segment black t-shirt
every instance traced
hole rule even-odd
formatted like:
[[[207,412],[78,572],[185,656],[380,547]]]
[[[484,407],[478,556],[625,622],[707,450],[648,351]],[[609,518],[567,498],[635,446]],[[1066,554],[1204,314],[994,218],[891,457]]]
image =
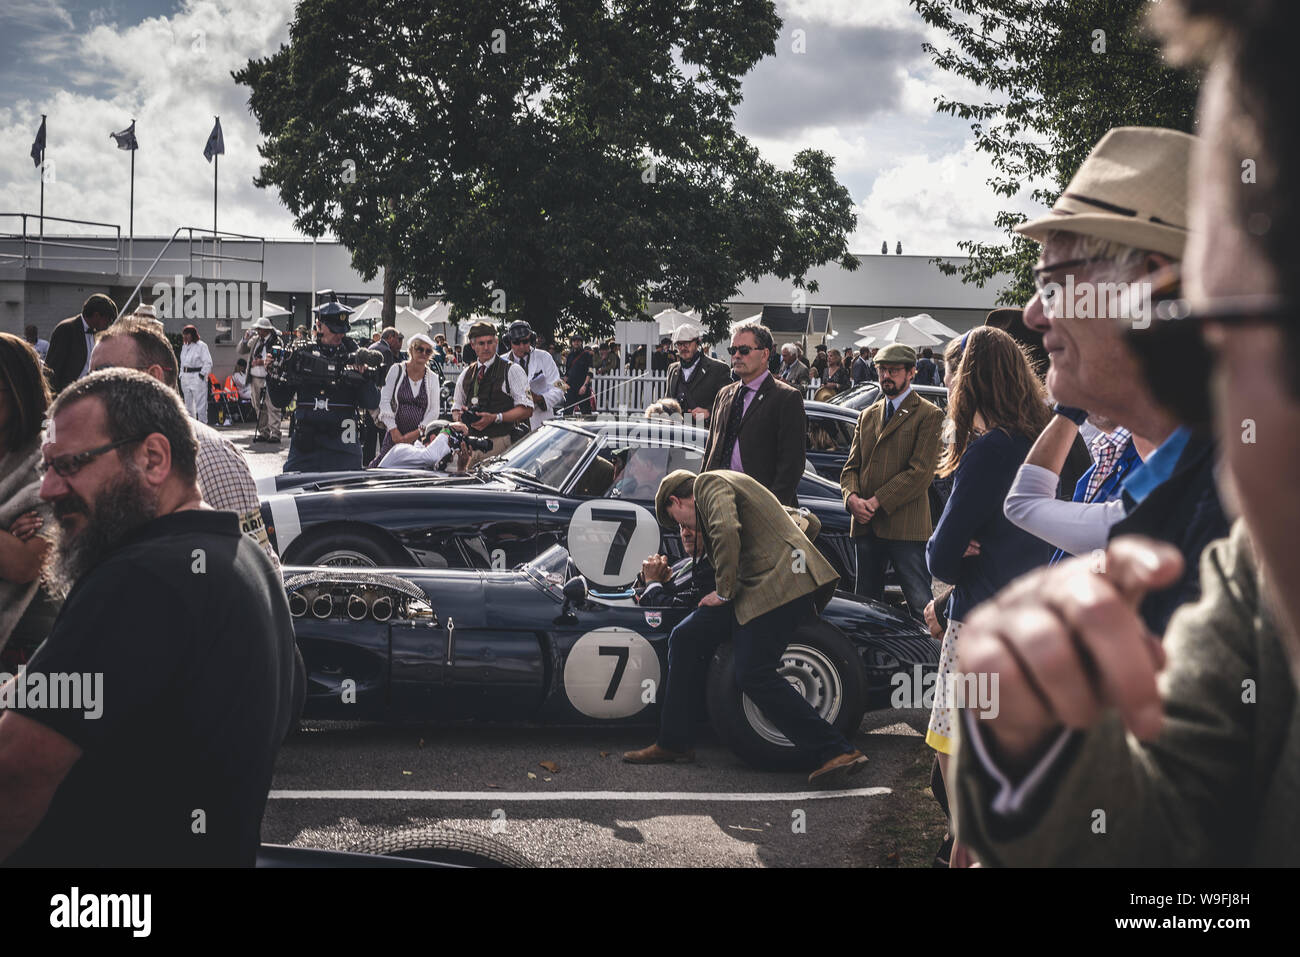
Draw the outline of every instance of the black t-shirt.
[[[136,529],[113,553],[72,588],[49,637],[29,664],[28,673],[102,674],[96,719],[81,710],[26,707],[20,712],[76,743],[84,752],[58,788],[42,822],[7,863],[29,865],[253,865],[275,757],[289,726],[296,675],[292,624],[280,576],[264,552],[240,532],[236,517],[227,511],[189,510],[160,517]]]

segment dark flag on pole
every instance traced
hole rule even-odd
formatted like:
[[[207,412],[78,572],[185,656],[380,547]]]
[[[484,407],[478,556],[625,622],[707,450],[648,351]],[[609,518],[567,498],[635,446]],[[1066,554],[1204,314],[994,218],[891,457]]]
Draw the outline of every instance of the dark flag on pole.
[[[225,152],[223,136],[219,118],[217,118],[204,150],[204,156],[207,161],[211,162],[214,156]]]
[[[135,121],[133,120],[130,126],[126,129],[120,132],[110,132],[110,136],[114,139],[118,148],[122,150],[134,150],[138,149],[138,145],[135,133]]]
[[[44,117],[31,148],[31,156],[36,167],[41,167],[42,156],[46,148],[46,121]]]

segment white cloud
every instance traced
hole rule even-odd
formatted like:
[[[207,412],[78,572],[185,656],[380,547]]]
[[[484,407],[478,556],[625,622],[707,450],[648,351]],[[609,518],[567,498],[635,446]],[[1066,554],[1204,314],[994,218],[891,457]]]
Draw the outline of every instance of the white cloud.
[[[136,156],[135,225],[137,234],[170,234],[179,224],[210,227],[212,219],[212,166],[201,155],[216,114],[221,116],[227,152],[220,158],[220,229],[262,235],[291,235],[291,219],[273,190],[260,190],[251,185],[261,161],[255,149],[261,136],[247,106],[248,88],[236,86],[230,75],[250,58],[268,55],[287,39],[294,0],[187,0],[173,16],[149,18],[125,27],[101,22],[82,33],[69,35],[80,63],[95,63],[93,76],[70,77],[48,103],[19,102],[0,112],[0,167],[10,175],[0,186],[0,208],[37,211],[40,182],[28,154],[42,112],[49,114],[47,158],[53,162],[55,182],[46,184],[46,214],[121,224],[125,235],[128,218],[129,155],[115,148],[108,132],[125,128],[135,116],[140,149]],[[91,92],[78,92],[76,80],[94,82]]]
[[[1005,208],[1034,212],[1035,208],[1025,195],[1011,201],[996,195],[986,182],[994,173],[988,157],[976,152],[972,140],[957,151],[931,158],[923,154],[906,156],[877,176],[870,193],[858,206],[859,226],[849,247],[856,252],[875,252],[887,240],[891,254],[901,240],[905,254],[959,255],[958,240],[1001,242],[1006,239],[993,225],[996,214]]]

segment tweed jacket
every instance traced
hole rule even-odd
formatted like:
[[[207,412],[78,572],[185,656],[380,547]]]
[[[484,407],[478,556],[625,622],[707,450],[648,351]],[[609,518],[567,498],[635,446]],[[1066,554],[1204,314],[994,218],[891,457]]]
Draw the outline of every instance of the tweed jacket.
[[[1300,857],[1300,718],[1296,711],[1296,689],[1272,614],[1264,605],[1261,576],[1246,529],[1239,520],[1228,537],[1208,545],[1199,563],[1202,598],[1174,613],[1163,640],[1168,662],[1157,682],[1164,705],[1164,725],[1158,737],[1145,744],[1128,734],[1114,712],[1087,732],[1076,732],[1027,795],[1025,807],[1013,817],[990,809],[997,789],[966,733],[969,724],[984,739],[973,716],[957,722],[954,805],[956,836],[988,864],[1021,866],[1092,865],[1144,866],[1233,865],[1298,866]],[[1095,809],[1106,810],[1105,833],[1094,831]]]
[[[847,459],[840,476],[842,497],[846,505],[852,493],[864,498],[876,497],[881,506],[869,524],[877,537],[893,540],[927,541],[933,530],[928,491],[937,469],[944,412],[912,390],[886,426],[883,419],[887,398],[883,397],[861,412]],[[851,524],[851,536],[866,535],[867,526],[854,517]]]
[[[693,483],[697,525],[714,568],[718,596],[731,599],[738,624],[743,624],[805,595],[812,595],[818,612],[826,606],[840,578],[771,492],[751,477],[728,469],[701,473]],[[815,536],[819,526],[814,525],[808,529]]]

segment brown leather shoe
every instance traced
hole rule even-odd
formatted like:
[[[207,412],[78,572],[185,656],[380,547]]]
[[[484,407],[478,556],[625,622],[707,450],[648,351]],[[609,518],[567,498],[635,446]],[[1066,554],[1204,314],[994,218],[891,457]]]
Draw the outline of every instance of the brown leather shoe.
[[[823,787],[836,787],[843,786],[849,777],[855,775],[865,768],[868,759],[861,751],[855,750],[848,753],[843,753],[828,761],[818,769],[812,772],[808,779],[809,784],[816,784]]]
[[[671,751],[660,747],[657,743],[639,750],[625,752],[622,757],[623,762],[637,764],[650,764],[684,762],[691,762],[695,760],[695,754],[693,750],[682,752]]]

